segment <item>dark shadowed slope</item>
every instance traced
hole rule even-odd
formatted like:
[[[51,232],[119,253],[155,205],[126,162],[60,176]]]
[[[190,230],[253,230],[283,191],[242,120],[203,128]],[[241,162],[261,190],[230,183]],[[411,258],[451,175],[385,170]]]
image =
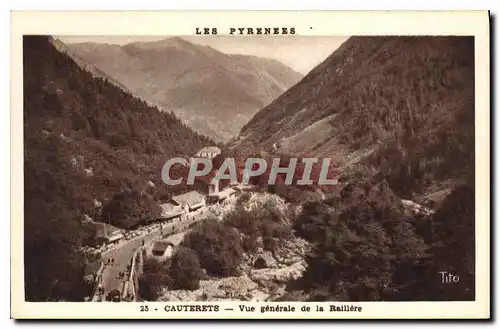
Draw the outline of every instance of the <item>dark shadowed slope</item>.
[[[453,185],[473,176],[474,168],[474,39],[470,37],[352,37],[297,84],[268,106],[257,113],[242,129],[234,147],[241,150],[258,149],[270,150],[274,148],[291,154],[304,153],[332,157],[346,165],[362,163],[384,174],[397,193],[409,196],[413,193],[421,195],[432,194],[438,182]]]
[[[171,110],[194,129],[217,139],[226,141],[237,134],[240,128],[259,110],[300,80],[301,75],[278,61],[251,56],[225,54],[207,46],[196,45],[177,36],[169,39],[153,42],[136,42],[122,46],[106,44],[84,43],[67,45],[72,52],[97,67],[110,76],[119,81],[134,93],[161,106],[167,110]]]
[[[172,156],[191,155],[204,146],[212,144],[209,139],[195,133],[173,115],[159,111],[104,80],[97,78],[95,72],[74,62],[70,57],[58,50],[60,45],[54,45],[52,38],[43,36],[25,36],[23,44],[24,82],[24,221],[26,299],[31,300],[47,300],[51,299],[80,300],[89,293],[82,282],[84,256],[76,249],[87,237],[80,220],[86,214],[97,220],[115,220],[100,217],[100,204],[106,209],[111,199],[125,194],[130,197],[136,197],[141,207],[136,207],[135,220],[153,215],[152,200],[174,192],[165,189],[160,176],[161,168],[165,160]],[[125,199],[132,202],[137,200]]]

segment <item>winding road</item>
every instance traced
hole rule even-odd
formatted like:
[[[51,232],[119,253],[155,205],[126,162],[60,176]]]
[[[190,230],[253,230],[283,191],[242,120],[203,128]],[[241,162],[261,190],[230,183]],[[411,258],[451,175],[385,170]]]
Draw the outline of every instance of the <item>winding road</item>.
[[[110,292],[115,289],[119,290],[121,293],[122,286],[127,277],[119,278],[119,272],[126,272],[128,266],[135,251],[141,247],[143,239],[145,245],[146,245],[157,239],[161,238],[162,231],[167,236],[172,234],[175,228],[176,233],[186,229],[189,225],[199,220],[203,217],[204,213],[198,211],[190,214],[190,218],[179,222],[167,224],[163,224],[162,229],[155,227],[150,233],[132,238],[132,239],[121,242],[120,246],[102,253],[101,257],[105,264],[105,265],[102,275],[102,283],[104,291],[103,299]],[[113,263],[107,264],[107,260],[115,259]]]

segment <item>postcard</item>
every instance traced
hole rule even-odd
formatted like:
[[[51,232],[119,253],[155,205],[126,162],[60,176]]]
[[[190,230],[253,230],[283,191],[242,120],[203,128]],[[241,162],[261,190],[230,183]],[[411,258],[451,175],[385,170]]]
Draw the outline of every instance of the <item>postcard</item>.
[[[11,318],[22,319],[470,319],[490,319],[490,74],[489,13],[485,11],[236,11],[232,12],[170,11],[12,11],[11,66]]]

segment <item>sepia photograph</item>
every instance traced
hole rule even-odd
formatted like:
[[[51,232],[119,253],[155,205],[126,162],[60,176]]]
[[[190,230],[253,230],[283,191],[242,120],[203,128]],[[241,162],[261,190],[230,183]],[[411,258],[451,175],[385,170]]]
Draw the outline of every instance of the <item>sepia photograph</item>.
[[[106,34],[22,33],[22,49],[22,106],[12,111],[22,111],[22,194],[18,201],[22,208],[22,227],[22,273],[24,302],[79,302],[104,305],[141,304],[141,311],[148,311],[152,302],[160,302],[163,316],[199,301],[190,311],[208,311],[220,302],[255,302],[265,306],[260,312],[288,312],[286,303],[303,302],[327,303],[328,312],[359,311],[357,302],[475,302],[486,297],[478,295],[477,281],[490,275],[477,270],[478,220],[489,226],[489,213],[477,218],[477,129],[477,110],[477,39],[472,33],[456,35],[358,34],[305,35],[293,24],[225,26],[194,24],[191,34]],[[479,109],[488,116],[489,108]]]

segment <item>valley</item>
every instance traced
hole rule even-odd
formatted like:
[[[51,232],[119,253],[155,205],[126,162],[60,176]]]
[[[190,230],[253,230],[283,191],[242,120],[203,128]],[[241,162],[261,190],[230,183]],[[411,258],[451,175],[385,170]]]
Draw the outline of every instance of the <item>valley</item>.
[[[226,54],[209,47],[191,43],[180,37],[174,37],[155,42],[139,42],[122,45],[79,43],[67,44],[68,50],[122,84],[134,94],[157,105],[165,111],[172,112],[191,128],[219,142],[225,142],[237,135],[241,127],[259,110],[301,79],[301,75],[276,60],[250,56]]]
[[[474,40],[468,37],[351,37],[304,77],[275,60],[243,55],[230,55],[175,37],[153,42],[133,42],[123,45],[88,43],[66,45],[48,36],[24,36],[24,91],[25,263],[26,299],[30,301],[82,301],[101,289],[104,295],[118,290],[117,300],[176,301],[404,301],[475,300],[475,271]],[[162,173],[166,160],[180,157],[187,164],[195,157],[205,158],[212,170],[196,179],[194,184],[165,184]],[[309,158],[328,160],[328,172],[313,166],[311,176],[314,184],[301,184],[305,162],[293,167],[290,183],[283,171],[270,180],[273,157],[281,167]],[[211,180],[228,159],[233,159],[239,185],[224,179],[215,188]],[[438,274],[443,269],[461,275],[459,284],[441,285]],[[172,177],[184,177],[190,168],[180,164],[169,168]],[[106,264],[98,276],[86,269],[99,262]],[[261,158],[264,168],[246,165],[249,158]],[[332,186],[317,183],[328,175],[338,183]],[[161,258],[153,255],[154,245],[160,245]],[[175,234],[175,243],[164,242]]]

